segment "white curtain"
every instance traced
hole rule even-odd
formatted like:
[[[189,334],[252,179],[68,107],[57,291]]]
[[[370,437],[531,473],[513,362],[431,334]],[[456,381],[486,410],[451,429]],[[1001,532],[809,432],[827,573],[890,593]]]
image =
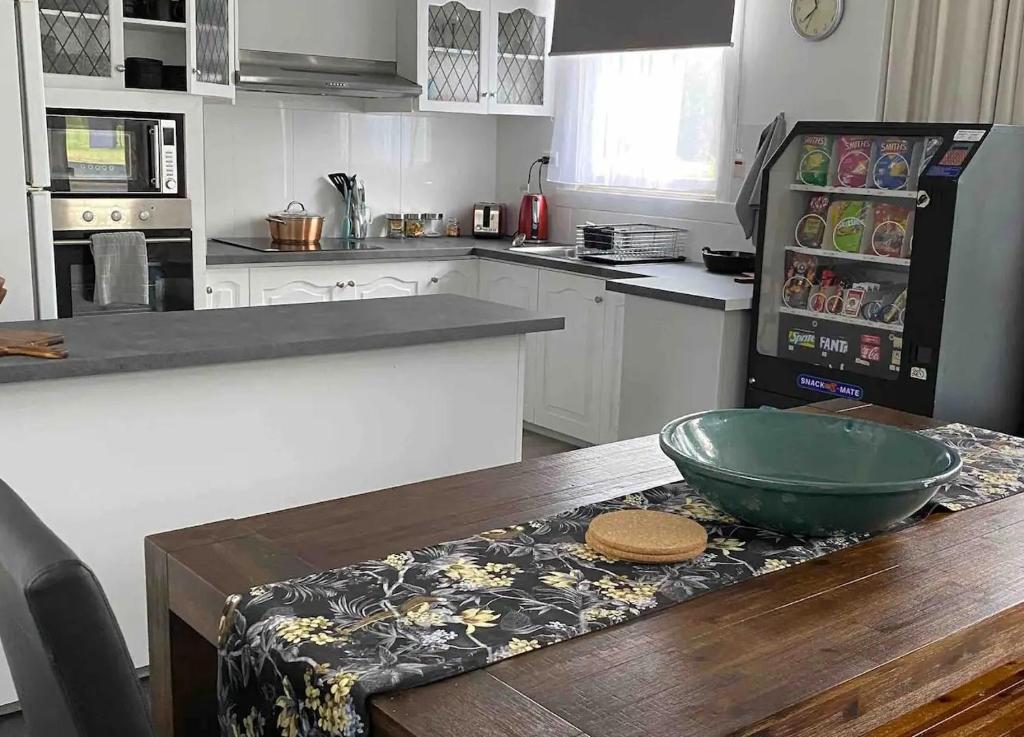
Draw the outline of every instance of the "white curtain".
[[[971,122],[1024,123],[1024,65],[1021,60],[1024,40],[1024,0],[895,0],[885,94],[884,119],[888,121]]]
[[[569,185],[664,191],[711,197],[716,195],[724,134],[726,59],[727,48],[699,48],[682,50],[604,54],[558,58],[558,89],[549,180]]]

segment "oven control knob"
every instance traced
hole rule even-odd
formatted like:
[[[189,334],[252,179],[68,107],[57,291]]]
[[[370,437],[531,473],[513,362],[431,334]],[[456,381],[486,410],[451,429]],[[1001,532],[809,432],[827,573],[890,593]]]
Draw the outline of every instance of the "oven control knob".
[[[176,180],[172,178],[165,180],[165,188],[171,191],[176,190]]]
[[[110,219],[114,222],[120,222],[123,216],[121,212],[117,210],[113,210],[110,215]]]
[[[145,210],[140,212],[138,217],[140,221],[147,221],[151,218],[151,213],[147,210]]]
[[[88,210],[83,212],[81,217],[83,221],[88,223],[94,220],[95,216],[93,212]]]

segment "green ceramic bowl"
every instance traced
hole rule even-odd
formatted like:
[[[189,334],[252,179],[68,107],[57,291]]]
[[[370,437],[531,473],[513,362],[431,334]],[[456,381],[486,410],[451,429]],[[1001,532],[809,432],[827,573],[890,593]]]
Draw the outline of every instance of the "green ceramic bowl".
[[[843,533],[864,533],[882,530],[921,509],[943,485],[951,484],[961,472],[961,457],[948,446],[919,434],[876,423],[820,414],[809,414],[766,409],[708,411],[671,421],[661,432],[661,449],[675,462],[686,481],[718,509],[757,526],[782,532],[821,536]]]

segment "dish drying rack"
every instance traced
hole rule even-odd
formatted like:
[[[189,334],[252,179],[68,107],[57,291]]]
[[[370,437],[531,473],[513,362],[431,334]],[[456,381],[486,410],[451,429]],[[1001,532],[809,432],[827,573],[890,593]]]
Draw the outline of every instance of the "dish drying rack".
[[[576,227],[576,255],[580,258],[611,263],[632,263],[660,261],[685,260],[686,229],[644,224],[626,224],[598,225],[589,224]]]

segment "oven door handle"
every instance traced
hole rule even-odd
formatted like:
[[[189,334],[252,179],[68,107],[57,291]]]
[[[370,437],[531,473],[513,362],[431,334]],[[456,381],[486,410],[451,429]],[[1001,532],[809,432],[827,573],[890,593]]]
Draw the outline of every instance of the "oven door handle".
[[[161,143],[161,132],[160,123],[158,122],[150,127],[151,147],[151,153],[154,177],[151,182],[155,191],[163,193],[164,171]]]
[[[152,244],[169,244],[176,243],[191,244],[192,239],[188,237],[151,237],[146,239],[147,245]],[[76,246],[91,245],[91,239],[55,239],[53,242],[55,246]]]

